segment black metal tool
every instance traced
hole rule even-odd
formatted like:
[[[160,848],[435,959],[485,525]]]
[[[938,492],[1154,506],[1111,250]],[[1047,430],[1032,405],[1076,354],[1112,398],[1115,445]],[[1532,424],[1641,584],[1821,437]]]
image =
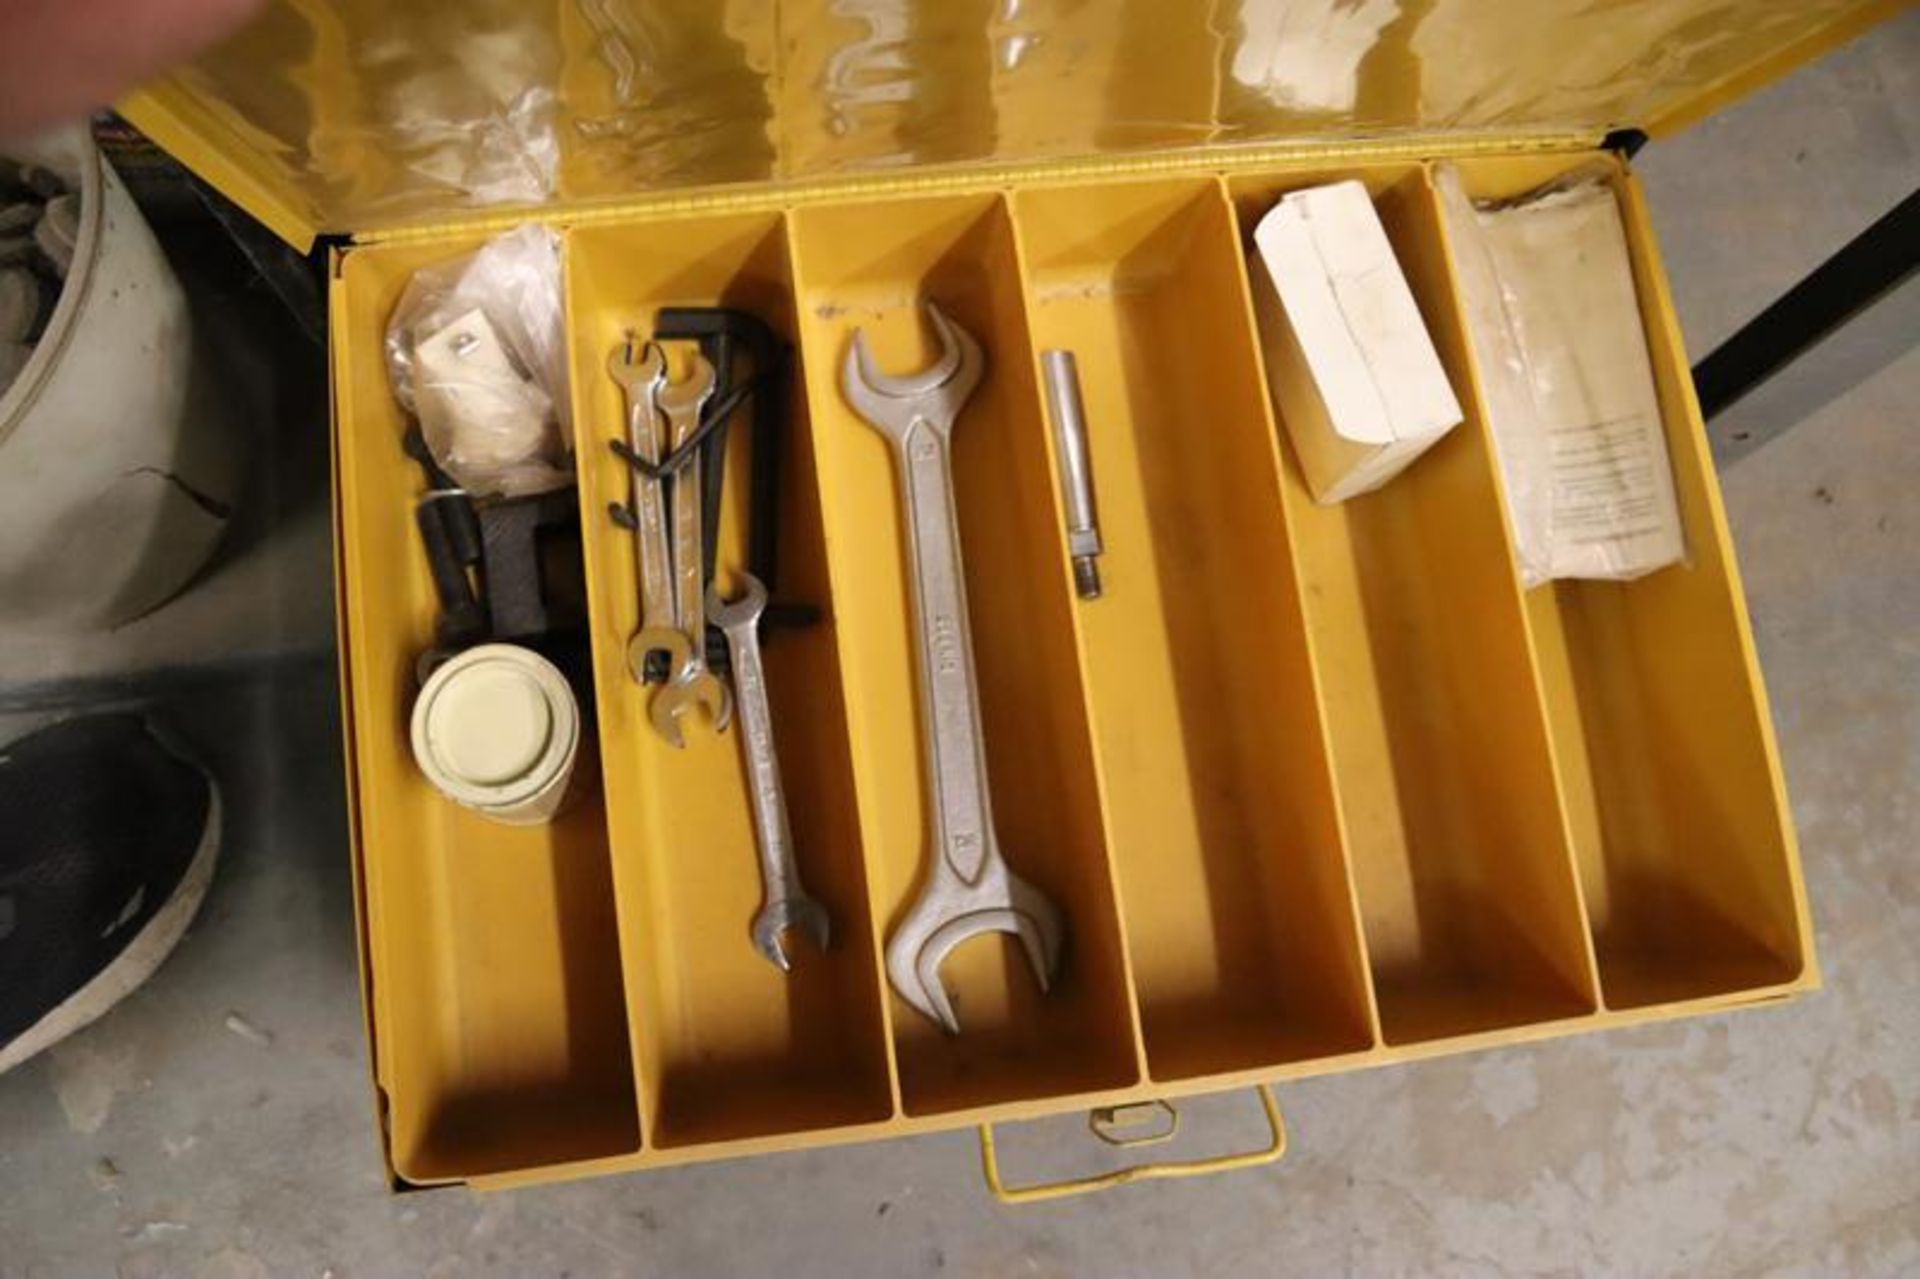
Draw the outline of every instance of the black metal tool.
[[[479,510],[483,551],[486,607],[494,640],[522,641],[585,624],[584,575],[580,552],[580,519],[576,489],[570,488],[493,503]]]
[[[488,636],[488,617],[471,576],[471,570],[482,564],[483,538],[471,498],[438,466],[417,427],[407,432],[403,443],[406,453],[421,465],[429,490],[416,507],[416,523],[423,540],[441,612],[436,625],[436,655],[467,648]]]
[[[817,625],[821,619],[821,611],[810,604],[770,604],[761,618],[762,630],[769,631],[805,629]],[[706,638],[705,661],[707,666],[718,673],[729,674],[731,670],[731,656],[724,636],[717,627],[709,627]],[[645,671],[647,683],[661,683],[665,681],[668,671],[668,655],[656,652],[648,655]]]
[[[437,463],[417,427],[403,438],[404,451],[420,465],[429,489],[416,506],[416,523],[425,548],[440,609],[433,648],[420,655],[418,666],[422,679],[450,655],[491,639],[539,646],[550,639],[565,651],[565,637],[586,631],[586,610],[577,492],[572,488],[478,505]]]
[[[639,456],[625,440],[615,439],[608,441],[609,449],[641,474],[654,479],[664,479],[678,472],[697,451],[704,461],[704,448],[717,429],[723,426],[737,409],[768,380],[763,374],[756,375],[715,396],[703,412],[703,422],[689,439],[674,447],[655,463]],[[609,506],[623,506],[616,502]],[[616,522],[625,517],[616,516]]]
[[[655,337],[663,339],[697,339],[716,372],[719,387],[730,389],[735,344],[745,344],[753,366],[753,452],[750,484],[749,567],[771,593],[777,586],[778,505],[789,363],[785,345],[762,318],[736,308],[668,307],[658,312]],[[711,582],[717,545],[728,419],[737,406],[717,397],[709,412],[713,415],[725,414],[704,443],[705,487],[704,500],[706,575]]]
[[[719,391],[704,408],[701,425],[692,437],[654,465],[642,460],[620,438],[610,442],[610,449],[639,471],[656,478],[677,472],[696,448],[703,462],[703,510],[704,572],[709,582],[713,579],[723,492],[725,448],[730,420],[750,396],[754,409],[749,501],[749,567],[770,590],[776,579],[784,424],[791,370],[790,348],[757,316],[732,308],[668,307],[657,313],[654,340],[694,340],[715,370]],[[803,629],[819,623],[821,610],[806,604],[780,603],[770,605],[762,618],[763,629]],[[706,664],[719,672],[729,670],[729,656],[723,635],[710,627],[705,638]],[[651,683],[664,680],[667,672],[664,654],[651,654],[644,675]],[[733,377],[736,351],[744,343],[751,363],[751,375],[738,381]],[[609,503],[609,513],[619,526],[633,530],[635,517],[622,503]]]
[[[1920,189],[1840,249],[1694,366],[1692,373],[1702,415],[1708,422],[1806,353],[1920,271]],[[1727,439],[1714,430],[1715,454],[1722,465],[1764,443],[1737,432]]]

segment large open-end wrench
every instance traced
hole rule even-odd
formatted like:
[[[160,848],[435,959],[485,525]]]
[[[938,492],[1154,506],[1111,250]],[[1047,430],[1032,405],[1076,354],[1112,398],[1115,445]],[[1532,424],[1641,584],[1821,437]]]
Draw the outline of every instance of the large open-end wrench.
[[[707,668],[705,658],[705,598],[701,459],[696,452],[671,478],[671,567],[678,624],[689,644],[687,661],[653,698],[649,716],[655,729],[678,749],[685,746],[679,718],[691,705],[704,705],[717,731],[725,731],[732,715],[732,697],[727,685]],[[702,354],[693,354],[691,375],[681,381],[663,383],[655,399],[667,420],[670,448],[677,449],[698,430],[701,410],[716,386],[716,372]]]
[[[745,593],[729,605],[714,588],[709,590],[706,609],[727,639],[741,727],[739,735],[747,769],[763,888],[763,902],[751,928],[756,949],[784,972],[791,967],[783,943],[784,932],[798,928],[822,951],[830,942],[830,919],[825,909],[804,890],[794,853],[773,731],[758,635],[759,622],[769,600],[764,586],[751,572],[739,574]]]
[[[656,651],[667,652],[669,677],[684,672],[694,653],[686,633],[679,628],[672,572],[670,537],[661,480],[632,468],[632,524],[636,538],[641,610],[640,626],[628,645],[628,664],[633,677],[644,684],[647,654]],[[609,373],[625,394],[628,444],[634,455],[650,465],[657,465],[663,454],[657,395],[665,381],[666,363],[660,347],[648,342],[638,354],[631,333],[609,356]]]
[[[1017,934],[1043,992],[1055,976],[1063,947],[1059,911],[1044,895],[1010,871],[1001,855],[994,828],[952,481],[950,438],[955,419],[982,377],[984,361],[978,342],[929,302],[926,312],[943,352],[931,368],[906,378],[883,375],[875,367],[863,333],[856,330],[843,367],[843,392],[852,406],[892,444],[904,500],[918,636],[922,740],[931,811],[932,865],[919,897],[887,940],[886,958],[890,979],[904,999],[953,1034],[960,1027],[939,970],[955,946],[988,931]]]

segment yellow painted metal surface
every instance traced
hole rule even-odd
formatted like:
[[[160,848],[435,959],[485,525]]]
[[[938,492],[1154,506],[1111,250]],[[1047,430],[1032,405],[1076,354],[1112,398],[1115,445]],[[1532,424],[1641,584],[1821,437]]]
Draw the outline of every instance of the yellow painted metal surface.
[[[1269,1085],[1255,1088],[1269,1130],[1267,1143],[1252,1150],[1190,1160],[1155,1161],[1131,1165],[1111,1172],[1054,1182],[1015,1184],[1008,1181],[1002,1172],[994,1126],[983,1123],[979,1133],[984,1178],[990,1191],[1003,1203],[1017,1205],[1051,1201],[1110,1189],[1140,1181],[1193,1177],[1262,1166],[1283,1159],[1287,1148],[1287,1132],[1280,1108]],[[1162,1132],[1147,1138],[1125,1140],[1106,1135],[1095,1121],[1088,1126],[1103,1141],[1119,1146],[1153,1145],[1170,1138],[1178,1131],[1178,1113],[1171,1105],[1163,1101],[1154,1104],[1170,1117],[1170,1124]],[[1095,1110],[1096,1117],[1108,1111]]]
[[[546,831],[486,826],[437,797],[405,753],[412,656],[430,640],[433,597],[410,514],[421,485],[380,360],[378,334],[412,271],[473,247],[473,231],[366,245],[343,253],[333,286],[340,537],[353,771],[377,1071],[398,1175],[496,1186],[993,1123],[1301,1077],[1776,999],[1817,984],[1796,851],[1731,548],[1644,206],[1624,170],[1618,178],[1692,555],[1642,581],[1521,590],[1430,167],[1404,160],[1228,164],[1212,170],[874,194],[678,217],[605,215],[565,228],[573,389],[599,708],[600,794]],[[779,597],[822,607],[821,626],[768,638],[768,671],[803,872],[837,918],[837,945],[782,978],[747,943],[759,891],[736,742],[694,726],[684,754],[653,739],[624,655],[636,618],[632,541],[604,516],[628,478],[605,444],[624,429],[606,353],[664,305],[724,302],[760,312],[798,346]],[[987,347],[989,375],[955,430],[959,502],[1000,839],[1010,861],[1064,907],[1072,934],[1058,991],[1040,997],[1021,957],[994,940],[963,947],[947,967],[967,1031],[946,1037],[886,986],[880,947],[915,890],[926,837],[898,496],[885,444],[839,397],[838,366],[855,326],[871,333],[881,363],[905,368],[928,353],[917,305],[938,298]],[[1286,189],[1350,175],[1372,190],[1469,420],[1386,489],[1333,509],[1313,505],[1272,417],[1241,250],[1250,224]],[[1078,351],[1106,541],[1106,598],[1073,598],[1036,359],[1055,344]],[[1592,158],[1569,150],[1465,161],[1472,190],[1511,194]],[[741,560],[746,432],[737,432],[720,557],[723,581]]]
[[[1620,1009],[1670,1001],[1729,984],[1767,985],[1794,977],[1811,958],[1791,815],[1756,801],[1761,794],[1784,800],[1747,616],[1704,429],[1699,429],[1691,373],[1672,311],[1643,197],[1629,174],[1618,169],[1613,180],[1623,206],[1658,392],[1666,420],[1689,427],[1668,433],[1682,520],[1689,536],[1688,571],[1660,573],[1634,583],[1564,581],[1527,594],[1551,725],[1567,785],[1567,806],[1607,1000]],[[1464,164],[1468,193],[1493,198],[1518,194],[1553,176],[1555,166],[1513,158]]]
[[[1471,0],[1047,0],[488,0],[483,4],[383,3],[378,0],[274,0],[248,29],[125,104],[135,122],[290,239],[446,221],[487,209],[625,202],[646,194],[988,164],[1006,166],[1209,147],[1305,144],[1325,150],[1397,139],[1599,137],[1613,127],[1675,125],[1897,7],[1891,0],[1669,0],[1655,5],[1536,0],[1518,9]]]
[[[1118,876],[1151,1077],[1173,1079],[1366,1047],[1373,1041],[1372,1008],[1341,851],[1341,831],[1283,497],[1279,453],[1252,328],[1240,305],[1243,271],[1233,211],[1219,177],[1019,190],[1010,203],[1025,250],[1032,346],[1076,352],[1104,527],[1106,598],[1078,611],[1088,704],[1108,800],[1110,853]]]
[[[1644,202],[1625,168],[1615,170],[1690,549],[1688,563],[1639,581],[1521,589],[1431,161],[1453,157],[1476,195],[1511,195],[1582,163],[1611,127],[1675,128],[1903,5],[1883,0],[1542,1],[1516,13],[1474,0],[994,0],[596,0],[468,5],[276,0],[247,32],[128,102],[134,121],[291,242],[352,231],[331,280],[339,601],[363,968],[389,1167],[402,1180],[494,1187],[1122,1106],[1780,999],[1818,984],[1796,846],[1731,544]],[[405,737],[415,655],[431,641],[435,600],[411,516],[421,485],[386,378],[380,336],[410,275],[532,215],[561,228],[598,713],[596,791],[553,827],[505,829],[453,808],[414,769]],[[821,625],[768,637],[767,669],[802,869],[836,919],[836,945],[782,977],[747,944],[759,888],[736,741],[695,728],[683,753],[651,735],[624,653],[636,619],[633,543],[603,515],[629,478],[605,443],[624,430],[606,353],[665,306],[725,303],[764,315],[796,347],[779,598],[821,607]],[[926,828],[898,497],[886,447],[838,395],[838,364],[856,326],[900,368],[928,354],[918,306],[932,296],[984,341],[990,372],[955,433],[960,510],[995,805],[1007,858],[1065,909],[1072,935],[1059,988],[1040,997],[1020,956],[995,940],[965,946],[946,967],[967,1032],[946,1037],[887,987],[880,948],[917,888]],[[1331,509],[1312,503],[1274,417],[1250,307],[1243,240],[1283,191],[1349,176],[1368,184],[1467,414],[1466,423],[1385,490]],[[1053,345],[1078,352],[1106,545],[1106,598],[1074,599],[1036,361]],[[747,431],[736,431],[720,555],[723,582],[741,559]],[[1064,1193],[1004,1179],[984,1129],[989,1184],[1014,1201]],[[1204,1171],[1206,1164],[1149,1165],[1064,1189]],[[1227,1167],[1279,1157],[1285,1132],[1268,1096],[1273,1142]]]
[[[1389,487],[1329,508],[1314,503],[1290,454],[1282,474],[1329,722],[1329,736],[1386,1042],[1401,1043],[1586,1012],[1595,1005],[1594,984],[1533,670],[1491,455],[1480,432],[1456,429]],[[1447,301],[1452,291],[1437,205],[1424,167],[1370,171],[1377,208],[1442,354],[1456,370],[1470,363],[1461,321]],[[1235,180],[1234,195],[1248,225],[1297,180]]]
[[[785,977],[745,941],[762,896],[737,731],[723,736],[689,724],[685,751],[671,749],[647,724],[647,694],[630,676],[625,643],[596,645],[596,677],[607,786],[606,813],[625,953],[631,955],[627,1000],[643,1087],[641,1108],[656,1142],[673,1147],[796,1128],[850,1125],[886,1118],[894,1110],[865,866],[866,833],[858,819],[847,696],[831,627],[768,635],[764,653],[793,830],[805,881],[832,913],[841,944],[823,956],[806,953]],[[660,304],[725,302],[757,313],[786,335],[794,330],[794,296],[787,230],[779,216],[750,214],[644,227],[606,226],[575,232],[569,242],[571,373],[583,422],[578,457],[591,602],[597,634],[627,636],[638,630],[638,579],[634,539],[606,516],[607,504],[629,500],[631,469],[606,447],[624,420],[623,397],[605,371],[609,353],[631,333],[650,334]],[[782,598],[826,603],[830,598],[807,402],[796,390],[785,462],[790,478],[779,542]],[[741,565],[745,504],[733,501],[724,514],[718,565],[729,573]],[[733,430],[729,495],[745,494],[749,431]]]
[[[921,200],[806,208],[792,215],[800,351],[818,465],[836,633],[852,709],[849,726],[876,913],[889,929],[919,890],[929,820],[923,805],[917,681],[893,463],[885,439],[852,411],[838,391],[841,362],[854,329],[864,330],[882,366],[910,370],[930,360],[919,299],[932,296],[992,354],[994,365],[954,435],[957,500],[994,811],[1001,847],[1027,878],[1075,921],[1072,972],[1043,998],[1009,939],[996,938],[957,951],[942,970],[969,1031],[952,1037],[893,996],[890,1017],[903,1109],[912,1115],[1132,1085],[1140,1067],[1110,868],[1106,861],[1093,743],[1085,717],[1071,588],[1059,558],[1031,553],[1057,538],[1060,522],[1047,454],[1013,224],[1004,200],[990,190]]]
[[[342,591],[354,778],[379,1086],[385,1098],[390,1162],[401,1176],[419,1183],[524,1167],[529,1157],[555,1163],[638,1148],[638,1128],[602,809],[587,801],[550,826],[513,829],[443,801],[412,764],[407,712],[414,694],[414,657],[433,643],[434,593],[412,515],[420,476],[399,448],[406,424],[389,391],[381,341],[386,318],[415,267],[473,246],[471,241],[381,255],[347,254],[331,287]],[[584,752],[578,766],[590,775],[597,766]]]

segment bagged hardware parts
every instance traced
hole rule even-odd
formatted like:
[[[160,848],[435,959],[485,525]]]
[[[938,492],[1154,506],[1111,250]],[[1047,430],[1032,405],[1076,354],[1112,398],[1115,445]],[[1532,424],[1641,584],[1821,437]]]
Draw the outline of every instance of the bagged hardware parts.
[[[389,323],[386,340],[389,373],[398,399],[416,416],[435,459],[456,482],[475,497],[524,496],[562,488],[572,483],[564,360],[561,263],[558,238],[548,228],[530,225],[498,237],[472,256],[420,271],[412,278]]]
[[[1612,187],[1594,171],[1576,172],[1538,192],[1504,204],[1482,207],[1468,198],[1458,171],[1447,165],[1436,175],[1460,270],[1462,294],[1483,372],[1491,432],[1505,480],[1516,549],[1528,587],[1563,578],[1632,579],[1677,562],[1685,552],[1671,469],[1620,210]]]

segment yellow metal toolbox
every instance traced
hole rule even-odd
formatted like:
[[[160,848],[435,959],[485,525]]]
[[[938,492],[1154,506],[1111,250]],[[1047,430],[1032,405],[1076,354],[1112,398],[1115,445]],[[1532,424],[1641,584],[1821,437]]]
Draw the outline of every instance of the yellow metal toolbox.
[[[989,1181],[1009,1199],[1278,1156],[1281,1123],[1251,1152],[1043,1187],[1000,1173],[992,1124],[1216,1091],[1779,999],[1818,984],[1793,830],[1725,518],[1643,197],[1609,134],[1676,129],[1901,6],[1840,0],[1673,0],[1669,3],[1219,0],[721,0],[442,4],[280,0],[246,33],[124,104],[140,127],[295,244],[333,232],[331,315],[341,653],[366,994],[384,1145],[397,1181],[496,1186],[980,1125]],[[532,216],[561,228],[598,712],[597,792],[553,826],[510,829],[453,806],[414,767],[407,734],[415,655],[432,644],[435,596],[412,516],[421,487],[381,353],[387,320],[411,275]],[[650,733],[625,651],[638,616],[631,542],[602,514],[629,474],[605,446],[625,420],[606,352],[668,304],[750,308],[797,346],[780,545],[783,596],[820,606],[823,623],[770,638],[766,656],[800,864],[837,921],[836,945],[781,974],[747,941],[761,888],[737,742],[702,730],[677,752]],[[1433,165],[1458,162],[1474,195],[1515,195],[1600,156],[1620,196],[1690,552],[1686,562],[1636,581],[1521,586]],[[969,942],[945,968],[966,1029],[949,1036],[888,987],[881,947],[916,891],[926,849],[914,659],[896,483],[886,444],[840,396],[838,369],[856,327],[896,369],[930,355],[918,303],[933,297],[985,346],[989,372],[953,439],[992,794],[1006,858],[1063,909],[1071,941],[1056,989],[1042,996],[1011,938]],[[1347,176],[1367,183],[1468,418],[1387,487],[1334,508],[1311,501],[1270,407],[1242,247],[1253,221],[1289,189]],[[1104,599],[1075,599],[1036,356],[1050,346],[1078,352],[1106,542]],[[738,565],[746,519],[730,482],[720,564]]]

